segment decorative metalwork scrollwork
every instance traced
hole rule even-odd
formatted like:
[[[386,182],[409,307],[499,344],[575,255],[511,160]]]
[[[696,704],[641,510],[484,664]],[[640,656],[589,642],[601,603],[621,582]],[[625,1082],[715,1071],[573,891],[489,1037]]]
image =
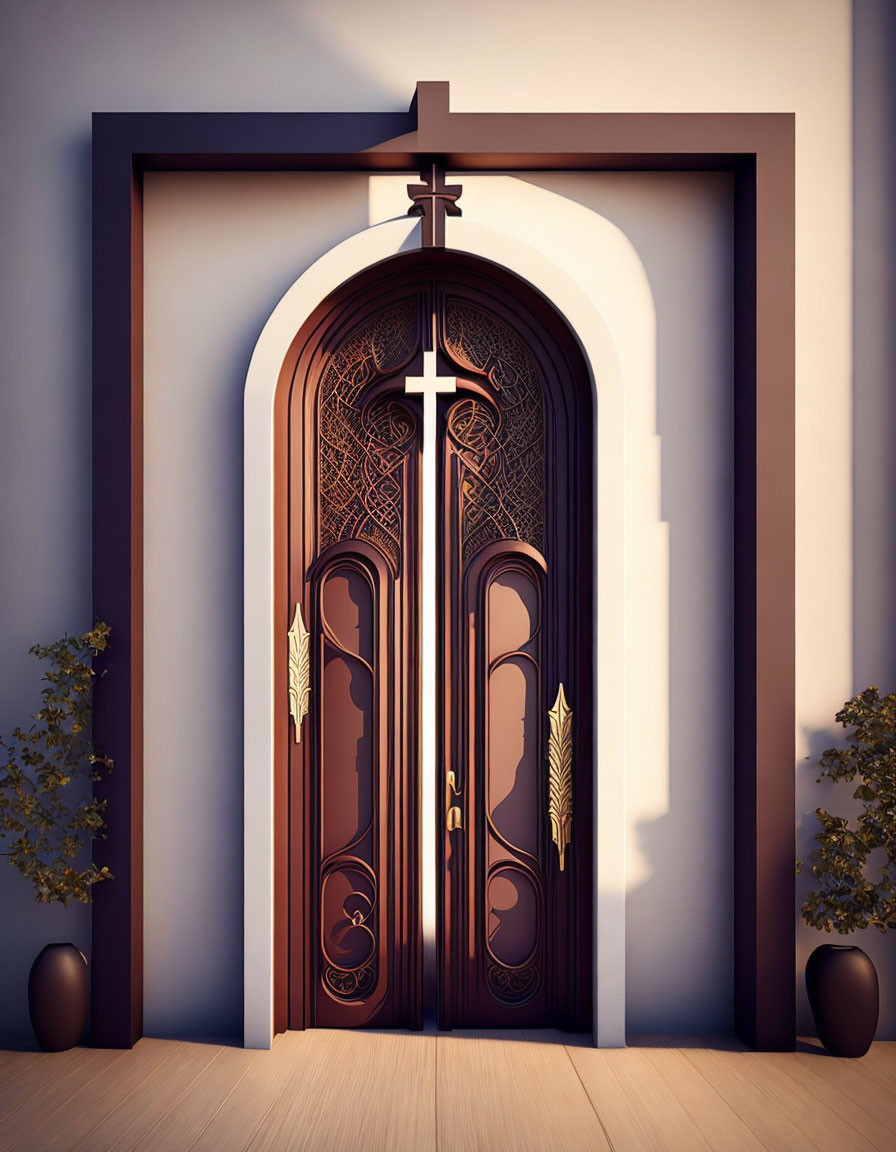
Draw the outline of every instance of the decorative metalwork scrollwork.
[[[549,763],[549,815],[553,840],[558,850],[560,871],[564,870],[565,852],[572,835],[572,711],[566,700],[563,684],[561,682],[553,707],[548,712],[549,722],[548,759]]]
[[[520,337],[507,325],[477,305],[456,300],[447,301],[443,328],[446,348],[455,361],[486,375],[493,391],[491,402],[479,397],[465,397],[453,406],[448,417],[448,434],[460,463],[460,483],[462,558],[465,565],[483,546],[498,540],[521,540],[544,553],[545,510],[545,435],[542,387],[534,360]]]
[[[396,573],[400,563],[403,515],[404,468],[415,438],[416,426],[411,410],[389,396],[370,402],[367,398],[371,385],[397,372],[410,361],[417,347],[417,311],[414,299],[386,308],[353,332],[329,357],[320,388],[318,406],[319,454],[319,544],[321,552],[339,540],[365,540],[378,548]]]

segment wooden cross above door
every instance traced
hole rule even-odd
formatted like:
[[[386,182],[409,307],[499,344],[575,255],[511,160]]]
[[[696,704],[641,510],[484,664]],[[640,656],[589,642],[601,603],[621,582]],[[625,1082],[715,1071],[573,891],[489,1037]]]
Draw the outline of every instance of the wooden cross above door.
[[[422,184],[411,184],[407,186],[408,195],[414,202],[407,215],[422,215],[422,247],[445,247],[445,215],[458,216],[463,215],[460,206],[456,203],[463,190],[461,185],[446,185],[444,169],[433,161],[421,174]]]

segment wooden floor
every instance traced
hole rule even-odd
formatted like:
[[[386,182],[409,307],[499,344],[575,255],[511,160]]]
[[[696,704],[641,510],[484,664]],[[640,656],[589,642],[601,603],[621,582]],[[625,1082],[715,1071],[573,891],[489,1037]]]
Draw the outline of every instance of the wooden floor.
[[[78,1048],[65,1053],[0,1052],[0,1148],[45,1151],[79,1148],[88,1152],[140,1150],[339,1150],[535,1152],[674,1150],[678,1152],[817,1149],[821,1152],[896,1151],[896,1043],[877,1043],[862,1060],[833,1060],[814,1041],[802,1042],[797,1053],[757,1055],[728,1039],[634,1037],[625,1050],[594,1050],[581,1038],[555,1033],[391,1033],[308,1031],[280,1035],[269,1053],[197,1043],[142,1039],[131,1053]]]

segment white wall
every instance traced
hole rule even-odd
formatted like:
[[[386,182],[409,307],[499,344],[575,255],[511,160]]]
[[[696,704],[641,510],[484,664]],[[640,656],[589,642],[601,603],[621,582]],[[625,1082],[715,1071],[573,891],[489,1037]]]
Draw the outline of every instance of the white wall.
[[[626,773],[626,1012],[628,1032],[724,1032],[732,1029],[732,710],[732,318],[731,179],[714,174],[542,174],[531,179],[599,212],[624,231],[643,262],[654,300],[656,320],[656,393],[632,413],[645,428],[639,440],[626,439],[640,457],[626,461],[626,506],[638,515],[630,529],[630,576],[625,590],[629,633],[626,655],[627,766]],[[653,446],[646,439],[648,428],[657,438]]]
[[[0,218],[4,221],[0,331],[0,440],[2,552],[0,556],[0,730],[7,730],[29,709],[37,691],[27,645],[90,622],[89,113],[94,110],[405,109],[416,79],[450,79],[455,109],[793,111],[797,122],[797,730],[799,759],[827,741],[834,710],[865,680],[894,674],[892,642],[882,651],[880,621],[892,621],[889,548],[880,547],[880,524],[892,525],[892,498],[884,493],[895,435],[888,398],[890,308],[862,309],[855,355],[857,416],[876,433],[861,440],[861,481],[875,490],[857,505],[863,517],[853,536],[851,432],[851,8],[847,0],[678,0],[632,0],[625,6],[606,0],[555,0],[549,21],[536,0],[461,0],[437,16],[439,33],[413,0],[261,1],[249,7],[229,0],[158,0],[152,7],[136,0],[47,0],[6,10],[0,50],[0,135],[4,149]],[[886,3],[857,0],[857,80],[864,111],[858,130],[888,122],[874,111],[889,97],[894,70]],[[892,293],[892,196],[857,223],[863,301]],[[0,951],[0,976],[11,993],[0,1004],[0,1035],[17,1040],[28,1036],[23,997],[37,921],[24,916],[16,941]],[[872,145],[862,144],[857,194],[892,185],[893,133],[885,130]],[[883,1033],[896,1036],[894,939],[877,940],[885,998]],[[0,904],[4,917],[22,904],[19,876],[0,868]],[[63,914],[72,939],[83,940],[88,913],[79,907]],[[808,784],[798,800],[802,812],[815,807],[814,789]],[[853,608],[853,571],[861,574],[862,601]],[[801,960],[816,935],[801,933]],[[863,638],[854,652],[854,622]]]
[[[241,896],[243,871],[242,488],[243,390],[248,359],[265,319],[297,273],[339,240],[367,224],[365,175],[151,175],[145,183],[145,468],[145,1030],[151,1035],[241,1032],[242,1028],[243,923]]]

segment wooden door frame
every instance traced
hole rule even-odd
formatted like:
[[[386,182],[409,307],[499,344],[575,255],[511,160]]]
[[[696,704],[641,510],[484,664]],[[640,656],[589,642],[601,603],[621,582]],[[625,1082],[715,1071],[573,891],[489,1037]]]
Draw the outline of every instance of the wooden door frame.
[[[795,1042],[795,882],[793,870],[795,811],[795,363],[795,122],[793,114],[452,113],[447,82],[420,83],[409,113],[97,113],[93,119],[93,599],[95,612],[110,623],[116,640],[95,700],[95,737],[118,767],[96,790],[107,800],[108,838],[95,844],[94,859],[117,875],[114,884],[98,886],[93,906],[92,983],[93,1042],[103,1047],[131,1047],[142,1034],[143,944],[143,675],[142,182],[147,171],[418,171],[424,159],[438,156],[451,171],[729,171],[734,184],[734,465],[734,963],[735,1031],[751,1048],[791,1050]],[[283,867],[275,875],[275,938],[285,943]]]

